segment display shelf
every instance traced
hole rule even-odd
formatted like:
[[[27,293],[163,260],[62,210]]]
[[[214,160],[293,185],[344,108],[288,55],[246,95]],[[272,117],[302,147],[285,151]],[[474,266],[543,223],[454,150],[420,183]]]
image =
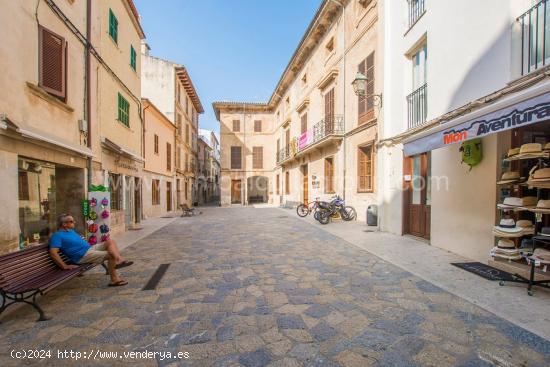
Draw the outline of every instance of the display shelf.
[[[503,160],[509,162],[518,161],[528,160],[539,159],[546,159],[550,158],[550,154],[548,153],[543,153],[537,156],[525,157],[514,157],[506,158]]]
[[[507,272],[511,274],[517,274],[525,278],[529,279],[530,275],[531,266],[524,262],[516,261],[511,261],[503,259],[493,258],[488,259],[488,265],[493,267]],[[550,280],[550,271],[544,272],[541,270],[543,269],[535,268],[535,281],[546,280]]]

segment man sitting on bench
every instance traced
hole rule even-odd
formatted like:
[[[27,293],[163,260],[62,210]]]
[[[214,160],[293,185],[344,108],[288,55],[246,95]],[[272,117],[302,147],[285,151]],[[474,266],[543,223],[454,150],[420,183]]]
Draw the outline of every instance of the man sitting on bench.
[[[125,280],[120,278],[116,270],[120,268],[132,265],[133,262],[123,260],[116,244],[114,240],[110,239],[101,244],[91,246],[76,233],[74,229],[75,223],[74,218],[68,214],[63,214],[58,217],[58,231],[51,236],[49,243],[49,249],[50,255],[56,264],[61,268],[65,270],[77,268],[77,265],[69,265],[65,263],[59,254],[59,249],[75,264],[82,264],[91,263],[102,264],[106,259],[108,262],[108,270],[111,280],[108,286],[123,286],[129,283]]]

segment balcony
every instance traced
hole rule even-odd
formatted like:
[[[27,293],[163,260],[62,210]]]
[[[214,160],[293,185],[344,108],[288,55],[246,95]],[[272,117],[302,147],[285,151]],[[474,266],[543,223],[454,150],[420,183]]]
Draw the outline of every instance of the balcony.
[[[521,74],[524,75],[547,65],[550,61],[550,5],[548,0],[542,0],[516,19],[521,28]]]
[[[342,140],[344,133],[344,119],[342,115],[335,115],[326,120],[326,118],[320,121],[304,133],[292,139],[290,143],[277,152],[277,164],[282,164],[297,158],[313,149],[320,148],[333,143],[333,142]]]
[[[423,124],[426,120],[427,114],[427,84],[425,84],[410,94],[406,97],[408,106],[408,129],[412,129]]]
[[[409,29],[413,27],[414,25],[418,20],[425,12],[425,0],[408,0],[408,21]]]

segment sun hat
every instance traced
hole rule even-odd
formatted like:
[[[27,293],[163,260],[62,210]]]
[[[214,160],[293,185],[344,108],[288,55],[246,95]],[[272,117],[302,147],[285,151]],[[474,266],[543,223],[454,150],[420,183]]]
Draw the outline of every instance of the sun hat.
[[[491,255],[496,258],[501,258],[507,260],[519,260],[523,257],[518,253],[519,254],[510,255],[498,253],[495,252]]]
[[[550,200],[539,200],[534,208],[529,208],[529,211],[537,213],[548,214],[550,214]]]
[[[515,244],[514,241],[511,240],[506,238],[500,238],[497,245],[498,248],[515,248]]]
[[[512,148],[508,150],[507,157],[510,158],[515,156],[520,153],[520,148]]]
[[[528,196],[526,197],[506,197],[502,204],[497,204],[497,208],[504,209],[525,208],[534,207],[537,201],[537,198],[532,196]]]
[[[511,255],[515,255],[519,254],[519,249],[511,248],[504,248],[494,247],[492,250],[492,252],[498,254]]]
[[[550,168],[542,168],[537,170],[529,177],[529,181],[550,181]]]
[[[526,143],[528,144],[524,144],[520,147],[520,151],[516,158],[536,158],[541,157],[545,155],[542,151],[542,144],[538,143]]]
[[[499,185],[516,182],[519,180],[520,180],[520,175],[518,171],[512,171],[508,172],[504,172],[501,177],[501,180],[496,183]]]
[[[549,250],[542,248],[538,248],[536,249],[535,249],[532,256],[531,257],[532,259],[540,261],[544,263],[550,263],[550,250]]]
[[[546,143],[543,149],[545,151],[550,151],[550,142]]]

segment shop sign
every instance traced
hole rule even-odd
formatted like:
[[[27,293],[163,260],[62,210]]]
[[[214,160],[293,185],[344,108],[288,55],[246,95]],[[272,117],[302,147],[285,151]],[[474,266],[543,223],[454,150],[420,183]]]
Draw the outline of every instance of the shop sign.
[[[116,167],[125,169],[137,172],[139,171],[134,161],[130,160],[124,160],[119,157],[120,158],[116,158],[114,163]]]
[[[89,215],[89,201],[85,199],[84,198],[81,202],[82,214],[83,217],[87,218]]]
[[[550,119],[550,92],[481,117],[477,119],[464,122],[445,130],[439,131],[427,136],[418,139],[405,144],[404,149],[405,155],[410,156],[453,144],[481,137],[515,128],[532,124]]]

